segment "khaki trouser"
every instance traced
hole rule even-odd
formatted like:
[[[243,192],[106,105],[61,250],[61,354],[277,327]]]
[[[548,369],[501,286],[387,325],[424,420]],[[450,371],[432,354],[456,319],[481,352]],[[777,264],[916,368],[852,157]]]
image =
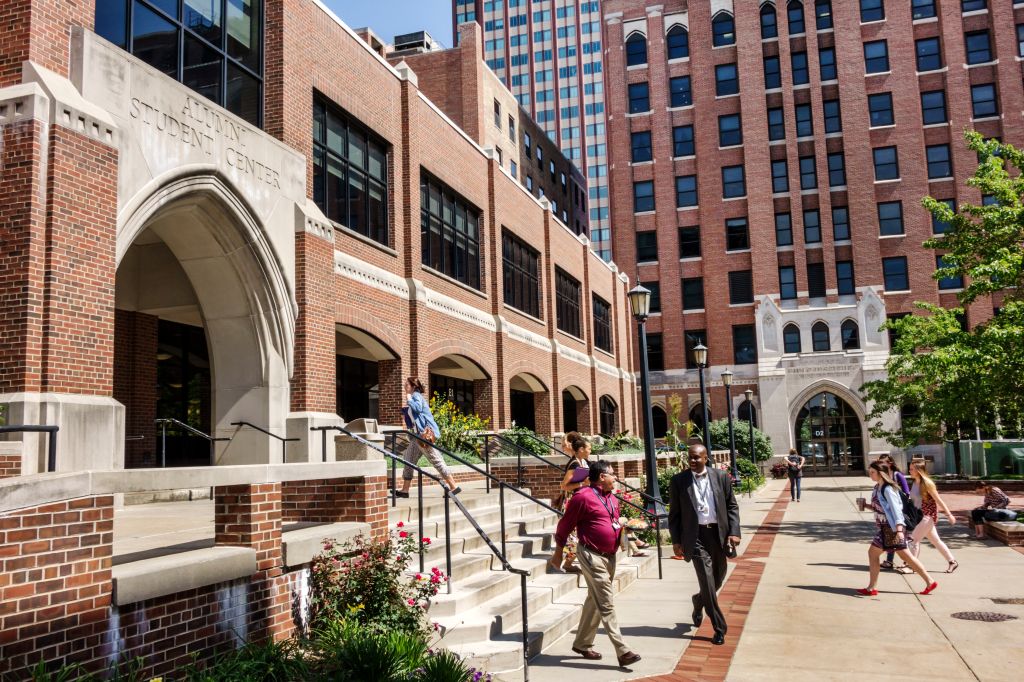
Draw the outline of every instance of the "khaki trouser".
[[[615,573],[616,559],[603,556],[593,551],[581,543],[578,547],[577,561],[588,588],[588,595],[584,604],[573,648],[587,650],[592,648],[599,624],[603,625],[613,645],[618,658],[631,651],[624,642],[618,625],[614,607],[613,581]]]

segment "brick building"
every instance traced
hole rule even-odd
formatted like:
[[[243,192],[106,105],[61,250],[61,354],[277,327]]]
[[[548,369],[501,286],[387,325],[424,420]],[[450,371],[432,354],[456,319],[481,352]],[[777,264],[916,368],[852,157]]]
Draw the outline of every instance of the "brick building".
[[[315,0],[195,3],[138,2],[55,3],[40,1],[16,3],[0,31],[0,128],[3,133],[0,223],[0,398],[10,423],[60,425],[59,470],[151,466],[160,462],[155,418],[173,418],[217,437],[213,461],[225,464],[319,460],[319,441],[310,441],[309,426],[366,416],[397,425],[403,378],[412,374],[503,428],[516,419],[544,432],[632,429],[635,421],[626,276],[601,259],[540,200],[514,181],[480,131],[463,130],[417,84],[416,68],[390,63]],[[202,438],[168,437],[167,464],[208,462],[211,448]],[[25,474],[43,469],[44,439],[26,436]],[[278,441],[238,422],[301,439],[284,452]]]
[[[1024,3],[948,0],[816,2],[665,1],[656,5],[620,0],[602,2],[614,259],[659,295],[660,314],[650,322],[654,401],[664,406],[668,394],[681,393],[694,421],[702,422],[693,347],[702,342],[710,348],[711,417],[720,418],[727,412],[720,374],[727,366],[735,372],[732,408],[743,418],[751,412],[772,437],[777,452],[798,446],[816,470],[862,470],[870,450],[890,450],[889,444],[868,437],[859,386],[883,372],[890,340],[877,329],[886,318],[911,313],[914,300],[954,306],[961,281],[933,280],[937,256],[920,244],[943,228],[919,204],[924,195],[959,204],[982,202],[978,192],[959,181],[973,173],[976,161],[961,139],[965,127],[1017,144],[1024,142],[1020,26],[1024,20]],[[985,321],[993,312],[986,301],[967,310],[969,324]],[[751,406],[741,393],[748,388],[756,393]],[[664,428],[664,411],[657,409],[658,430]]]

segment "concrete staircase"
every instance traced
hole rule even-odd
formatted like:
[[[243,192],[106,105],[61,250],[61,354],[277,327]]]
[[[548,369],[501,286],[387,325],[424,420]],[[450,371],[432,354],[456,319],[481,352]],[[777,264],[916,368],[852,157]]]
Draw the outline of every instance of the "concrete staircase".
[[[521,576],[502,570],[501,563],[454,502],[451,506],[452,594],[441,592],[430,606],[429,617],[440,626],[441,645],[469,659],[470,664],[491,673],[503,673],[499,679],[514,679],[523,665]],[[546,575],[546,560],[550,557],[558,516],[528,499],[506,490],[505,499],[507,560],[515,567],[531,572],[527,583],[528,653],[532,657],[575,627],[587,592],[581,575]],[[483,483],[463,483],[460,500],[499,550],[501,546],[499,496],[497,489],[486,495]],[[432,539],[424,564],[428,573],[433,566],[445,570],[444,501],[436,485],[424,490],[424,535]],[[652,551],[647,558],[628,558],[620,552],[615,588],[618,592],[641,576],[656,577],[656,557]],[[398,506],[390,510],[391,526],[402,520],[410,532],[418,532],[416,488],[411,489],[411,498],[398,500]],[[418,569],[418,561],[414,559],[413,567]]]

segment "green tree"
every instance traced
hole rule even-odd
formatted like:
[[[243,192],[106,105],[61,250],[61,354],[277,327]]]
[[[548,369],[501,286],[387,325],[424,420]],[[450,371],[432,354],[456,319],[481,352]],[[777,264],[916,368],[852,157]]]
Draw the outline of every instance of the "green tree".
[[[737,454],[738,459],[750,459],[750,449],[749,422],[733,419],[734,435]],[[718,419],[710,422],[710,436],[713,450],[729,450],[728,419]],[[763,461],[771,458],[775,454],[769,437],[762,431],[755,427],[754,432],[755,454],[758,461]]]

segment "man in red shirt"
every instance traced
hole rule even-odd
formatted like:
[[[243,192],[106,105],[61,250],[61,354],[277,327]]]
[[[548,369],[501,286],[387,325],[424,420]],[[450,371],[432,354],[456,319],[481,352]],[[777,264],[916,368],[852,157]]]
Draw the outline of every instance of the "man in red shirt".
[[[589,475],[590,487],[579,490],[570,500],[555,532],[556,549],[551,562],[556,566],[561,564],[563,548],[571,531],[575,528],[578,538],[577,560],[588,588],[588,595],[585,601],[572,650],[588,660],[599,660],[603,656],[592,649],[599,623],[603,625],[614,647],[620,666],[625,667],[639,661],[641,657],[630,650],[624,641],[618,626],[614,606],[613,581],[621,531],[619,505],[613,491],[617,479],[610,463],[603,459],[590,464]]]

